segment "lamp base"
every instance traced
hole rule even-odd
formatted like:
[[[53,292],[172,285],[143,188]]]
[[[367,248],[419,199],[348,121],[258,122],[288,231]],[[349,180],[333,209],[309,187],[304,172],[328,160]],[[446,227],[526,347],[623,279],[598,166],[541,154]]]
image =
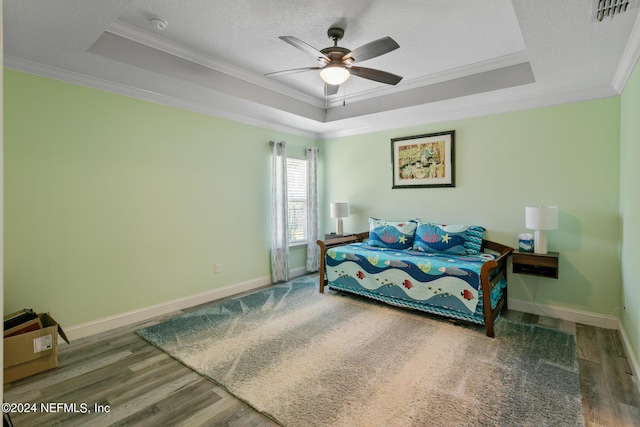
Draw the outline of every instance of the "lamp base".
[[[546,234],[545,230],[536,230],[534,237],[534,253],[541,254],[548,254],[547,245],[547,241]]]
[[[343,222],[342,218],[338,218],[336,221],[337,233],[339,235],[343,235]]]

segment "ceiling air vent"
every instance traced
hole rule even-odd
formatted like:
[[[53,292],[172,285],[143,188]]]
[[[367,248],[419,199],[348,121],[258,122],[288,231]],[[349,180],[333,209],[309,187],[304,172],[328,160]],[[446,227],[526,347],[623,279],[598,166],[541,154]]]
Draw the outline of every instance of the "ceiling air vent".
[[[596,21],[602,21],[606,17],[613,17],[626,11],[630,8],[634,6],[636,2],[633,0],[595,0],[594,7],[594,12]]]

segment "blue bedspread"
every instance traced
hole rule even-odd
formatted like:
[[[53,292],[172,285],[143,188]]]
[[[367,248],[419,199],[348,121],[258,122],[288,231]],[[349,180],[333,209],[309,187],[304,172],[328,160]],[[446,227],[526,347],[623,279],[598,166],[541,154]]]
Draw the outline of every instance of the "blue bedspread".
[[[480,273],[483,263],[497,258],[493,255],[484,253],[477,255],[454,255],[427,253],[408,250],[398,250],[368,246],[364,243],[355,243],[329,249],[326,254],[326,272],[329,286],[362,294],[374,293],[394,300],[409,302],[408,306],[419,304],[455,311],[468,316],[472,315],[483,308],[477,304],[482,299]]]

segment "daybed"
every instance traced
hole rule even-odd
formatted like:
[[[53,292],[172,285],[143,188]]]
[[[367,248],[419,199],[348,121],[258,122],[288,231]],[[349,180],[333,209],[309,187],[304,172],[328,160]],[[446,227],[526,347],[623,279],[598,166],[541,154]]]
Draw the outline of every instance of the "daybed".
[[[370,231],[363,233],[316,242],[320,247],[320,293],[324,292],[325,285],[336,290],[349,292],[376,299],[393,305],[415,309],[456,319],[485,325],[487,336],[494,337],[494,323],[501,311],[507,309],[507,258],[514,249],[482,238],[483,227],[446,226],[431,224],[419,224],[414,221],[399,223],[370,219]]]

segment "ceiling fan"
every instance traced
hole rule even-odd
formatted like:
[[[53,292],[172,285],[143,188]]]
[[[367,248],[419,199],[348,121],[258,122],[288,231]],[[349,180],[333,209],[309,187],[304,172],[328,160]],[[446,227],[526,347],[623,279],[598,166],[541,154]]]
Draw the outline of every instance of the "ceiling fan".
[[[280,39],[313,56],[318,62],[319,66],[294,69],[275,72],[264,74],[273,76],[290,74],[314,70],[321,70],[320,75],[326,84],[326,95],[333,95],[337,93],[340,85],[346,81],[351,74],[363,78],[391,85],[395,85],[401,81],[402,77],[385,71],[369,68],[354,66],[355,61],[359,63],[383,55],[400,47],[391,37],[384,37],[361,46],[352,51],[337,45],[338,41],[344,37],[344,29],[337,27],[333,27],[328,30],[328,37],[334,42],[334,46],[325,48],[319,51],[308,44],[293,36],[281,36]]]

